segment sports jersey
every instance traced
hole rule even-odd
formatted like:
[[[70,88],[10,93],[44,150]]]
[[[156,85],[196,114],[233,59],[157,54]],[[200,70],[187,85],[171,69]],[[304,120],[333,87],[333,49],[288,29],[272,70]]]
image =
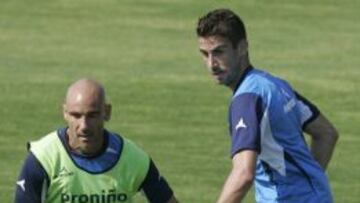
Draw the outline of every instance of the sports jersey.
[[[302,133],[307,124],[316,118],[319,114],[318,109],[306,99],[294,91],[290,85],[285,81],[261,70],[250,67],[245,71],[234,92],[229,109],[229,128],[232,142],[231,155],[233,156],[240,151],[245,149],[258,151],[256,165],[255,182],[256,202],[288,202],[327,203],[332,202],[332,197],[327,178],[322,168],[312,155],[307,145]]]
[[[79,154],[71,150],[68,145],[66,139],[66,129],[62,128],[55,132],[51,133],[40,140],[31,144],[29,155],[25,163],[19,179],[16,193],[15,202],[102,202],[131,202],[132,197],[138,190],[142,189],[150,202],[167,202],[172,195],[172,191],[164,179],[159,174],[153,162],[149,159],[148,155],[130,141],[116,134],[106,131],[104,132],[105,138],[104,146],[101,152],[95,156],[89,157]]]

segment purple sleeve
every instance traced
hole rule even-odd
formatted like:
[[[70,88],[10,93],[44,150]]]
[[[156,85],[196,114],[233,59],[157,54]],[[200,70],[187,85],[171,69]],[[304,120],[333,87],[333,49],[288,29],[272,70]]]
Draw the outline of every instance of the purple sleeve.
[[[240,151],[246,149],[254,150],[260,153],[260,126],[261,118],[263,114],[262,102],[261,98],[257,95],[252,93],[244,93],[234,98],[231,104],[229,111],[229,128],[232,142],[231,147],[231,158]]]
[[[172,190],[165,179],[160,175],[158,170],[152,160],[151,160],[148,172],[146,177],[140,188],[145,194],[145,195],[150,203],[166,203],[173,196],[173,192]]]
[[[15,198],[15,203],[41,203],[41,198],[43,187],[48,184],[48,179],[47,175],[45,171],[33,154],[30,151],[24,163],[20,174],[16,183]]]
[[[304,129],[308,123],[312,122],[315,119],[319,116],[320,112],[317,107],[304,97],[298,93],[296,91],[295,93],[297,100],[298,107],[300,112],[302,127]]]

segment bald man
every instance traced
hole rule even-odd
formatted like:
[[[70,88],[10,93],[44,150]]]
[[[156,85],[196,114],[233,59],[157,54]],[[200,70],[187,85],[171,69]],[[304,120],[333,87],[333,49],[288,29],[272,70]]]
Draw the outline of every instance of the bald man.
[[[133,196],[139,191],[142,190],[150,203],[177,203],[172,190],[164,178],[160,176],[158,170],[153,162],[147,154],[129,140],[115,133],[108,131],[104,128],[104,123],[110,119],[111,111],[111,105],[106,103],[104,88],[96,81],[89,79],[82,79],[73,83],[68,89],[63,106],[63,116],[68,125],[53,132],[36,141],[29,144],[29,152],[22,169],[17,184],[15,198],[15,203],[39,203],[43,202],[50,203],[100,203],[131,202]]]

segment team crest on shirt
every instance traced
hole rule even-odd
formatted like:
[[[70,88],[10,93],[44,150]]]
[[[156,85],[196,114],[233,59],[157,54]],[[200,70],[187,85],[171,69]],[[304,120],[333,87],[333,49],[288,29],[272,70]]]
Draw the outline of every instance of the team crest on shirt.
[[[247,127],[247,126],[244,121],[243,118],[240,118],[240,119],[235,128],[237,130],[241,128],[242,128],[246,129]]]

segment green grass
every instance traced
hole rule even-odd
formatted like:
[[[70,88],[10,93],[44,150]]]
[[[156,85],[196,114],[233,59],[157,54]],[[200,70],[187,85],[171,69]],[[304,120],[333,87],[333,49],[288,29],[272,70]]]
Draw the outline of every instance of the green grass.
[[[231,166],[229,155],[229,139],[227,129],[227,106],[231,93],[228,89],[215,85],[206,71],[199,55],[194,30],[194,26],[199,16],[211,9],[219,7],[228,7],[240,13],[247,25],[253,64],[268,70],[289,80],[297,90],[315,102],[336,125],[340,132],[341,137],[328,171],[336,202],[357,202],[360,189],[360,157],[357,153],[360,144],[358,124],[360,120],[359,111],[360,107],[358,90],[359,82],[360,49],[358,45],[360,29],[358,21],[359,2],[355,0],[330,1],[320,0],[306,3],[292,0],[258,1],[225,1],[221,3],[184,0],[130,1],[101,0],[79,1],[65,0],[45,1],[1,0],[0,12],[0,119],[0,198],[1,202],[11,202],[17,176],[26,152],[26,141],[37,139],[56,128],[64,125],[61,112],[61,103],[67,86],[73,81],[81,77],[93,77],[103,82],[113,106],[113,116],[107,127],[135,141],[151,155],[176,192],[176,196],[183,202],[200,203],[214,202]],[[246,202],[254,202],[252,193],[247,196]],[[145,202],[138,197],[137,202]]]

